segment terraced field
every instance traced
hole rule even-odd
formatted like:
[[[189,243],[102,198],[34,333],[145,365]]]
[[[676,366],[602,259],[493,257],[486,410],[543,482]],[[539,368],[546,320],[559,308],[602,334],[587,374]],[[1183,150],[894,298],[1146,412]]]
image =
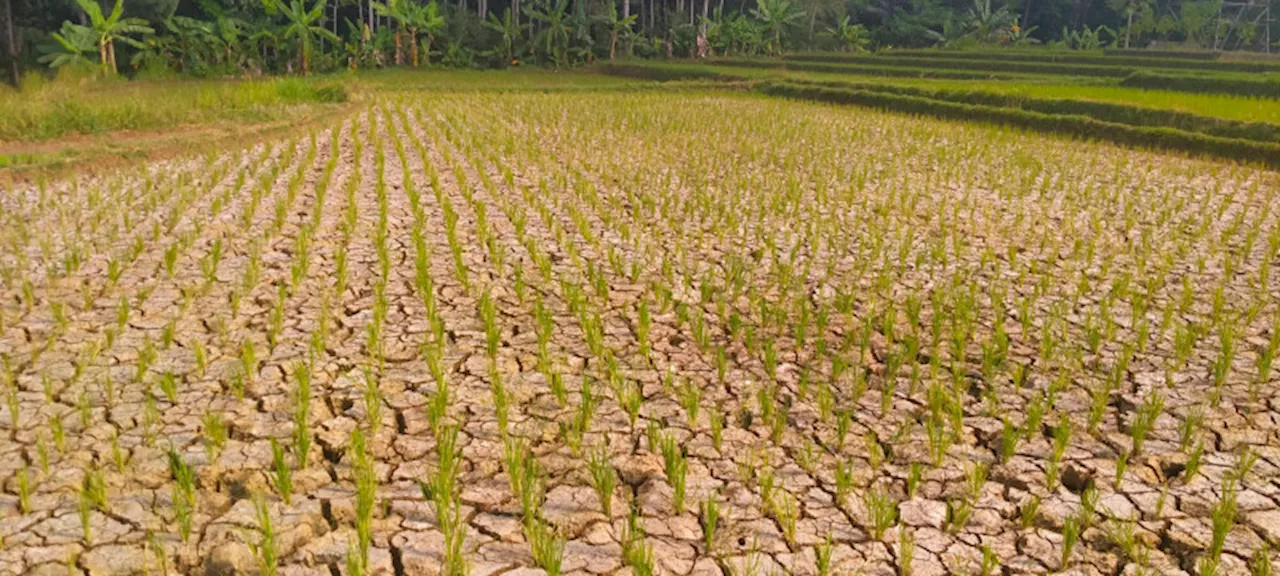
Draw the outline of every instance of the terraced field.
[[[1273,358],[1280,345],[1280,294],[1271,270],[1280,259],[1280,199],[1274,172],[978,126],[725,92],[479,92],[384,94],[316,132],[100,175],[12,187],[0,197],[0,385],[8,408],[0,411],[0,573],[576,575],[1089,574],[1269,574],[1280,535],[1280,409]]]

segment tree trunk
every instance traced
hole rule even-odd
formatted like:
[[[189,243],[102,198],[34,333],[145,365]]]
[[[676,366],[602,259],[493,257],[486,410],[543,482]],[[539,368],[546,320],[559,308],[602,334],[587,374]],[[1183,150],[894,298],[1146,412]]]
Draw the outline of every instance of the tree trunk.
[[[618,32],[616,30],[612,30],[610,36],[610,42],[609,57],[610,63],[613,63],[615,59],[615,50],[618,36]]]
[[[107,54],[108,52],[110,71],[113,76],[118,73],[117,63],[115,58],[114,45],[112,41],[108,39],[107,46]]]
[[[415,69],[419,67],[419,49],[416,38],[416,29],[409,29],[409,34],[411,46],[412,65]]]
[[[100,63],[105,76],[109,71],[109,66],[106,40],[99,40],[99,47]]]
[[[1128,22],[1126,28],[1125,45],[1125,49],[1129,49],[1130,45],[1131,31],[1134,13],[1134,10],[1128,10]]]
[[[402,46],[402,42],[403,27],[396,29],[394,33],[395,47],[395,64],[399,66],[403,65]]]
[[[707,36],[707,22],[709,6],[709,0],[703,0],[702,9],[702,18],[698,30],[698,58],[706,58],[709,42]]]
[[[299,45],[299,66],[304,76],[309,76],[309,64],[305,47],[305,46],[300,40]]]
[[[818,6],[815,6],[812,11],[809,25],[808,36],[809,36],[808,40],[810,45],[808,49],[812,49],[813,40],[815,27],[816,23],[816,18],[818,10]]]
[[[7,41],[7,50],[9,58],[10,74],[11,80],[16,88],[20,82],[20,74],[18,60],[17,44],[15,33],[14,18],[13,8],[10,0],[4,0],[6,20],[5,34]]]

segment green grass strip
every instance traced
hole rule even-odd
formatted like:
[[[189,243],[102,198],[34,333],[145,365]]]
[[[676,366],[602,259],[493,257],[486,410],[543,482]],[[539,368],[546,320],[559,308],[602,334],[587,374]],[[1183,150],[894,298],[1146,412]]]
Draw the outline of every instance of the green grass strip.
[[[1198,134],[1166,127],[1134,126],[1100,120],[1083,115],[1049,114],[1022,109],[965,104],[903,94],[897,94],[867,90],[834,88],[785,82],[764,82],[756,86],[757,91],[767,95],[870,107],[884,110],[1003,125],[1094,140],[1105,140],[1140,147],[1171,150],[1261,164],[1272,168],[1280,167],[1280,145],[1247,140]]]
[[[791,79],[789,83],[856,90],[865,90],[920,97],[981,106],[1014,108],[1053,115],[1082,115],[1103,121],[1134,126],[1163,127],[1225,138],[1251,140],[1261,142],[1280,143],[1280,125],[1263,122],[1250,122],[1206,116],[1181,111],[1124,104],[1065,98],[1049,98],[991,91],[954,88],[934,89],[892,85],[831,81],[811,81]]]

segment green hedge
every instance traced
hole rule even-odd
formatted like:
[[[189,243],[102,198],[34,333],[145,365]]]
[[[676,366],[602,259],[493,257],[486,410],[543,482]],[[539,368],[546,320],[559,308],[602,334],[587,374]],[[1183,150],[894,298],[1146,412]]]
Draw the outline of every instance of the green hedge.
[[[1229,61],[1148,57],[1140,56],[1105,56],[1099,53],[1081,52],[1005,50],[953,51],[927,50],[885,51],[874,56],[834,53],[801,53],[786,56],[788,60],[822,62],[855,62],[869,58],[888,60],[923,59],[951,62],[958,60],[993,63],[1052,63],[1124,68],[1131,72],[1137,69],[1158,69],[1213,72],[1280,72],[1280,63],[1260,61]]]
[[[606,74],[618,76],[659,81],[688,80],[744,81],[746,77],[731,75],[703,66],[668,65],[627,63],[619,64],[605,64],[603,70]]]
[[[1107,78],[1120,78],[1135,72],[1134,68],[1094,65],[1067,64],[1039,61],[1019,61],[988,59],[945,59],[929,57],[901,56],[881,56],[871,55],[861,56],[834,53],[824,55],[820,54],[792,57],[787,60],[789,67],[794,67],[793,62],[820,62],[828,64],[895,67],[902,66],[921,69],[943,68],[950,70],[959,69],[971,71],[986,71],[1000,73],[1006,73],[1066,76],[1087,76]]]
[[[1184,131],[1228,138],[1280,143],[1280,125],[1262,122],[1249,122],[1198,115],[1174,110],[1151,108],[1126,104],[1059,98],[1043,98],[979,90],[953,89],[935,89],[875,84],[792,80],[794,84],[884,92],[981,106],[1008,107],[1055,115],[1082,115],[1108,122],[1138,126],[1169,127]]]
[[[939,69],[901,67],[892,64],[873,66],[854,64],[838,64],[815,62],[803,62],[772,60],[721,59],[707,62],[714,65],[770,69],[876,76],[965,80],[1002,79],[1009,80],[1023,78],[1021,75]]]
[[[1100,120],[1081,115],[1049,114],[1022,109],[985,106],[945,101],[910,95],[855,89],[843,89],[783,82],[766,82],[757,86],[757,91],[769,95],[872,107],[887,110],[954,119],[985,122],[1090,139],[1107,140],[1135,146],[1166,149],[1221,157],[1240,161],[1260,163],[1272,167],[1280,167],[1280,145],[1192,133],[1165,127],[1134,126]]]
[[[1104,55],[1109,56],[1129,56],[1184,59],[1193,60],[1216,60],[1220,57],[1220,52],[1206,51],[1168,50],[1130,49],[1120,48],[1108,48],[1103,50]]]
[[[1252,78],[1240,76],[1204,76],[1147,72],[1140,71],[1132,74],[1119,83],[1123,86],[1149,89],[1201,93],[1216,93],[1269,98],[1280,98],[1280,79],[1262,78]]]

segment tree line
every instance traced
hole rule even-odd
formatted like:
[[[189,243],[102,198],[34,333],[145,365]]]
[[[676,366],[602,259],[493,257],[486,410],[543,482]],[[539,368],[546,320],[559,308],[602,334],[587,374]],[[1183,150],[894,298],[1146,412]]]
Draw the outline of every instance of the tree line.
[[[4,55],[11,82],[18,83],[21,71],[76,66],[99,66],[105,74],[210,76],[291,73],[394,66],[501,67],[528,64],[562,67],[621,57],[661,58],[779,54],[787,50],[882,50],[897,47],[963,48],[979,45],[1048,44],[1067,49],[1161,46],[1215,50],[1261,50],[1269,38],[1264,0],[1243,4],[1218,0],[442,0],[2,0]]]

